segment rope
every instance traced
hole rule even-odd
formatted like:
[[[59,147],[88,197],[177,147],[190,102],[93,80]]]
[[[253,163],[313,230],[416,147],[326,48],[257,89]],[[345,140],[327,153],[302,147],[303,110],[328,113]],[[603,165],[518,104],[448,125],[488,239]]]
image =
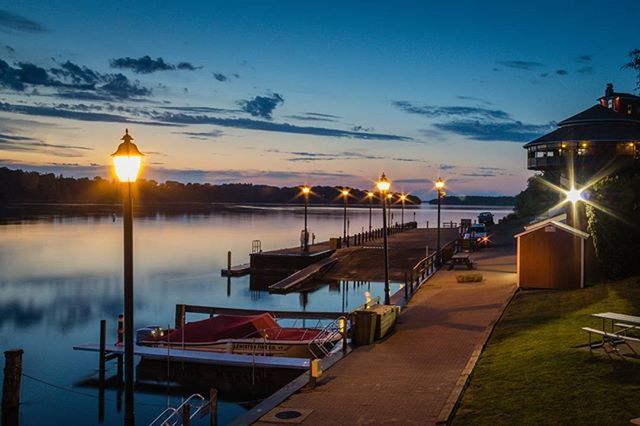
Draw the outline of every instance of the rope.
[[[89,397],[95,399],[101,399],[98,395],[82,392],[68,387],[61,386],[33,376],[24,373],[21,375],[32,380],[59,390],[67,392],[72,394],[84,396]],[[143,403],[137,403],[136,405],[142,406],[146,406],[165,407],[165,404]],[[116,399],[104,397],[104,400],[109,401],[117,401]]]

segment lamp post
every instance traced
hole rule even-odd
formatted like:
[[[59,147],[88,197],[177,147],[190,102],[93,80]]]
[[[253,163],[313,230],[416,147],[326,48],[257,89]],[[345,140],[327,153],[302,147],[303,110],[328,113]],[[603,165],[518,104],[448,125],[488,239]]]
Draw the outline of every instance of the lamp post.
[[[393,226],[392,221],[392,206],[393,194],[389,193],[387,195],[388,216],[388,226]]]
[[[402,194],[400,195],[401,207],[401,224],[403,230],[404,228],[404,216],[405,202],[407,198],[407,196],[406,194]]]
[[[124,335],[125,357],[125,425],[135,425],[134,402],[134,355],[133,326],[134,322],[133,303],[133,224],[132,201],[132,184],[136,181],[140,168],[142,155],[135,144],[131,142],[133,138],[129,135],[127,129],[125,135],[121,138],[122,142],[112,156],[115,172],[120,182],[124,184],[123,208],[124,228],[124,321],[125,331]]]
[[[347,237],[347,209],[349,192],[350,192],[348,188],[344,188],[341,190],[341,194],[343,198],[344,203],[344,207],[343,212],[344,212],[343,219],[343,238],[347,243],[348,245]]]
[[[382,206],[383,226],[383,245],[384,267],[384,283],[385,305],[390,305],[389,273],[388,256],[387,220],[386,215],[387,191],[389,191],[391,184],[383,172],[380,178],[376,185],[380,193],[380,197]]]
[[[439,266],[441,264],[440,239],[441,203],[441,199],[443,194],[443,190],[445,185],[445,181],[440,177],[435,181],[435,187],[437,191],[437,262]]]
[[[303,246],[303,250],[306,254],[308,251],[308,228],[307,226],[308,200],[311,189],[310,187],[305,185],[301,189],[302,193],[304,197],[304,231]]]
[[[372,201],[375,194],[371,191],[370,190],[367,194],[367,197],[369,201],[369,233],[371,232],[372,228]]]

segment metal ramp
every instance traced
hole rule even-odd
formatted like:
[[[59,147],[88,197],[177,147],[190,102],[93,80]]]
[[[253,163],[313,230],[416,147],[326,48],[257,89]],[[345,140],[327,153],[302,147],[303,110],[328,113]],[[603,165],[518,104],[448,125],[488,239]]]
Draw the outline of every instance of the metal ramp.
[[[199,414],[204,414],[204,410],[209,406],[210,402],[206,400],[201,394],[194,394],[189,397],[177,407],[168,407],[157,416],[148,426],[178,426],[187,425]]]

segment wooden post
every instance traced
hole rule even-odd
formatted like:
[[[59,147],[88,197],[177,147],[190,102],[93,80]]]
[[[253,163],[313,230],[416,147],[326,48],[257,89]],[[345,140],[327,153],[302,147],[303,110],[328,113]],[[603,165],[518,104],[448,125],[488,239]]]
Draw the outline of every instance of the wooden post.
[[[106,346],[106,320],[100,320],[100,330],[99,353],[99,385],[101,388],[104,387],[105,377],[106,352],[105,348]]]
[[[217,391],[215,388],[211,388],[210,391],[210,409],[209,407],[210,415],[210,426],[217,426]]]
[[[183,405],[182,410],[182,422],[183,426],[189,426],[190,424],[190,406],[188,403]]]
[[[407,277],[407,273],[405,271],[404,278],[404,289],[405,301],[408,302],[409,298],[409,290],[408,285],[409,285]]]
[[[309,388],[311,389],[315,388],[317,382],[317,378],[319,377],[321,373],[320,368],[320,360],[318,359],[314,359],[310,361],[309,382]]]
[[[229,277],[231,275],[232,261],[232,252],[230,251],[228,251],[227,256],[227,271]]]
[[[20,392],[22,372],[22,358],[24,351],[21,349],[12,349],[4,352],[5,360],[3,388],[2,401],[2,423],[5,425],[17,425],[19,421]]]
[[[124,326],[124,314],[118,315],[117,340],[117,346],[123,346]],[[119,354],[117,357],[117,373],[118,385],[122,387],[123,381],[123,355]]]
[[[176,328],[180,328],[185,324],[186,310],[186,306],[183,304],[177,304],[176,306],[175,321],[175,326]]]

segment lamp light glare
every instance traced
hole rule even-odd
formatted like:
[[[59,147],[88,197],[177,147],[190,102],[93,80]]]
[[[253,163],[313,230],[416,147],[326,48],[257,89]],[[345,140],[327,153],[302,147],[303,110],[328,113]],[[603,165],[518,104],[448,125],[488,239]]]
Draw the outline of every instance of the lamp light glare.
[[[582,191],[577,189],[573,186],[572,188],[565,192],[566,197],[566,201],[570,202],[575,204],[576,203],[580,201],[584,201],[584,198],[582,194]]]
[[[435,188],[439,191],[443,189],[445,185],[445,181],[441,178],[439,177],[435,182]]]
[[[113,159],[116,174],[118,178],[121,182],[135,182],[137,178],[140,169],[141,161],[141,157],[137,156],[114,156]]]

